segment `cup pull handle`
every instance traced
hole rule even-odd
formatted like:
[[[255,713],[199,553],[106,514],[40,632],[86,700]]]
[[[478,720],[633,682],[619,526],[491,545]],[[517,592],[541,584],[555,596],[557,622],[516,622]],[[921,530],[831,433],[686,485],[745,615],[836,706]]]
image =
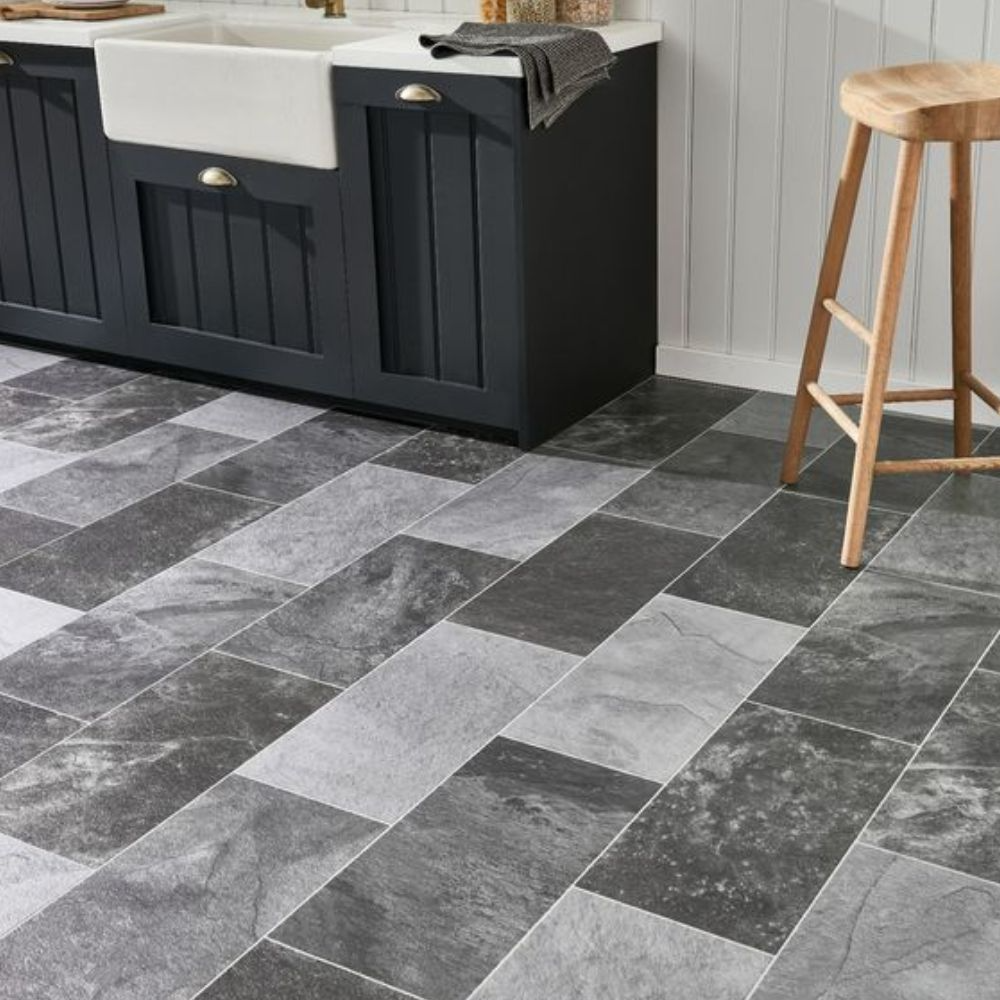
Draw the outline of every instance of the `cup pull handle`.
[[[238,182],[235,176],[223,168],[216,166],[212,166],[202,170],[198,176],[199,182],[205,186],[219,188],[230,188],[238,186]]]
[[[432,87],[419,83],[410,83],[397,90],[395,95],[398,100],[410,103],[439,103],[442,99],[442,95]]]
[[[14,57],[7,53],[0,50],[0,67],[6,67],[13,66],[15,62]]]

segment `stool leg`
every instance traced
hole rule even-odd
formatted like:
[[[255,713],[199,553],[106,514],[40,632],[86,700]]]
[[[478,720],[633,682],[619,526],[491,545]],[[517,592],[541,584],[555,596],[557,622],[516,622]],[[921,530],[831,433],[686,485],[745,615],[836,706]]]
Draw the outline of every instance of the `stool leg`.
[[[781,482],[792,485],[798,481],[803,453],[813,408],[812,399],[806,388],[807,384],[818,380],[822,364],[832,317],[822,304],[828,298],[835,298],[839,287],[847,247],[870,143],[872,129],[854,120],[851,127],[815,296],[781,474]]]
[[[884,404],[884,398],[890,370],[892,346],[895,333],[923,154],[923,142],[903,141],[901,147],[873,326],[873,341],[869,356],[841,562],[849,569],[860,566]]]
[[[969,457],[972,452],[972,393],[962,378],[972,372],[971,328],[972,324],[972,194],[971,143],[963,142],[951,145],[951,215],[953,383],[956,395],[954,405],[954,453],[956,457]]]

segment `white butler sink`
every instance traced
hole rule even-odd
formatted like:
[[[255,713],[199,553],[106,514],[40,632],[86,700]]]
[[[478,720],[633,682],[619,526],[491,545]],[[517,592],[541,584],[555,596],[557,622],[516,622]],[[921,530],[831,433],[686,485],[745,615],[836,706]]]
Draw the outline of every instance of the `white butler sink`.
[[[95,48],[105,132],[114,140],[323,168],[336,167],[330,52],[336,46],[384,35],[386,30],[343,22],[277,23],[224,17],[98,40]]]

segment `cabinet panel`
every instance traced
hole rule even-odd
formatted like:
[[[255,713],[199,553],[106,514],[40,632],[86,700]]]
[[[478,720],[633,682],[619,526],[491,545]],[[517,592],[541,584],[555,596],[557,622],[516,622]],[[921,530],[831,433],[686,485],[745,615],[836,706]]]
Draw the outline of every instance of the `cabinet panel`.
[[[92,54],[37,46],[3,46],[14,60],[11,66],[0,67],[0,331],[28,334],[61,343],[105,349],[118,348],[122,328],[108,166]]]
[[[222,374],[347,396],[351,386],[338,180],[337,173],[161,149],[115,144],[112,149],[126,290],[126,307],[134,352],[147,358],[200,367]],[[221,166],[237,179],[234,187],[210,188],[199,182],[199,174],[208,166]]]

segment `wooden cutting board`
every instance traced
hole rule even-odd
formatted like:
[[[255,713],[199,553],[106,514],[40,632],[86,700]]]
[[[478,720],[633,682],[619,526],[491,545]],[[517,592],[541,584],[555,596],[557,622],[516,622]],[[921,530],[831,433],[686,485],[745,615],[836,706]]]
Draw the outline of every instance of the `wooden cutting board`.
[[[99,9],[59,8],[40,2],[27,2],[0,6],[0,20],[14,20],[34,18],[44,18],[77,21],[101,21],[163,13],[165,8],[162,4],[146,3],[132,3],[119,7]]]

